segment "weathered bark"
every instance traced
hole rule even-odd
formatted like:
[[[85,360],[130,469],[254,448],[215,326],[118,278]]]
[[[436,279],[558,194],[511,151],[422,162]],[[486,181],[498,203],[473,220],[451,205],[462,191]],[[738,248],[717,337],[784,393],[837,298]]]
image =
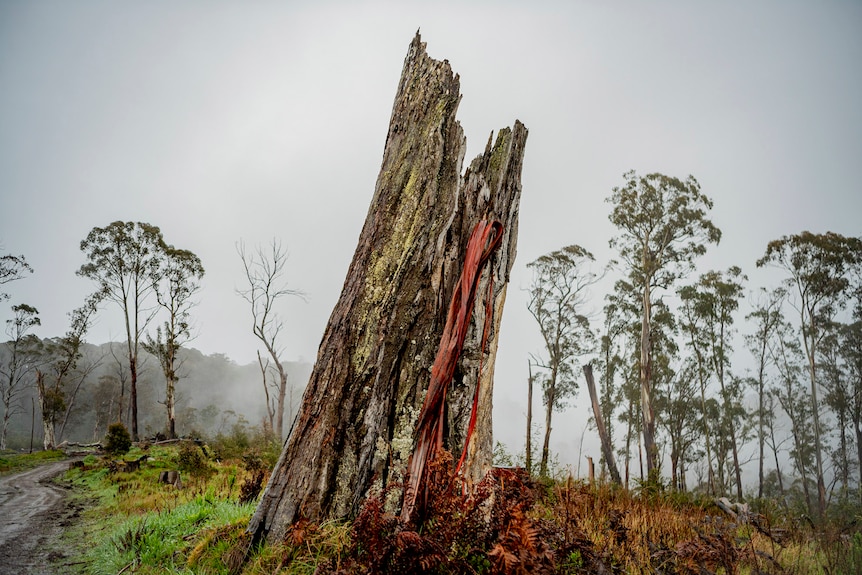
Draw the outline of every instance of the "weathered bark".
[[[527,130],[520,122],[498,134],[461,177],[466,138],[454,117],[460,100],[459,81],[447,63],[430,59],[418,34],[410,45],[396,96],[375,193],[339,300],[328,322],[297,418],[248,529],[259,539],[281,540],[290,524],[302,517],[314,520],[354,515],[370,489],[389,488],[387,502],[399,505],[404,473],[413,445],[415,427],[455,285],[459,277],[468,239],[476,223],[484,218],[500,220],[504,227],[502,244],[483,273],[477,294],[485,294],[491,273],[494,279],[492,328],[484,357],[479,349],[485,317],[485,297],[477,298],[470,327],[448,396],[444,445],[457,455],[462,448],[482,360],[478,418],[464,474],[468,481],[477,481],[490,466],[493,447],[490,418],[494,362],[506,287],[515,254],[522,159]]]
[[[45,375],[37,369],[36,374],[36,386],[40,408],[42,414],[43,434],[43,450],[52,450],[56,444],[54,420],[54,409],[49,403],[50,401],[47,393],[48,389],[45,384]]]
[[[601,443],[603,456],[613,482],[617,484],[621,484],[621,480],[620,476],[613,453],[613,448],[611,439],[605,426],[601,410],[599,403],[591,364],[586,364],[583,368],[593,409],[595,419]]]

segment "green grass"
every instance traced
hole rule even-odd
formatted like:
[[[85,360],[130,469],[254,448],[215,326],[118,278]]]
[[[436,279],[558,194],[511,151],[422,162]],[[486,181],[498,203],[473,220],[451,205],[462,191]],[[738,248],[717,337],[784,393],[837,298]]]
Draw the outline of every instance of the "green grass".
[[[102,540],[86,557],[91,573],[98,575],[114,574],[131,565],[136,573],[191,573],[196,572],[188,567],[188,556],[195,549],[195,538],[222,527],[246,524],[254,509],[254,504],[241,505],[231,501],[220,500],[208,494],[196,498],[171,510],[127,519],[103,535]]]
[[[21,454],[10,452],[6,452],[0,455],[0,475],[5,475],[33,468],[45,463],[64,459],[66,457],[61,451],[52,450],[48,451],[38,451],[31,454]]]
[[[108,460],[88,456],[81,467],[69,470],[60,481],[72,488],[72,497],[87,504],[79,521],[65,536],[65,545],[73,548],[82,561],[81,573],[103,574],[130,573],[228,573],[227,564],[254,511],[256,503],[241,505],[237,501],[246,472],[237,461],[207,461],[191,470],[183,470],[182,446],[156,446],[144,452],[137,446],[120,459],[127,461],[137,460],[145,453],[148,457],[137,470],[111,472]],[[161,471],[180,469],[183,485],[181,489],[157,482]]]

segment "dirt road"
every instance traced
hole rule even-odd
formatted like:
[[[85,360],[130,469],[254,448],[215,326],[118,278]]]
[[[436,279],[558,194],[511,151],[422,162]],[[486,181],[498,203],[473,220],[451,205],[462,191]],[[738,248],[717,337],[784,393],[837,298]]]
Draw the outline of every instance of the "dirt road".
[[[63,554],[52,545],[59,537],[77,511],[67,506],[64,500],[66,493],[62,488],[52,483],[51,479],[68,468],[68,460],[44,465],[28,471],[0,478],[0,574],[41,575],[52,575],[74,571],[51,563],[59,561],[62,565]]]

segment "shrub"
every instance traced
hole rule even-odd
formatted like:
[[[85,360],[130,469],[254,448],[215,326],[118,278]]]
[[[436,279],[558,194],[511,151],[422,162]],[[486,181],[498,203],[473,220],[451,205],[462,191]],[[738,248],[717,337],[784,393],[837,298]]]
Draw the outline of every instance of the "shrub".
[[[122,423],[118,422],[109,426],[108,430],[103,443],[104,450],[109,454],[114,456],[126,454],[130,449],[132,444],[130,435],[126,427]]]
[[[258,454],[251,452],[242,456],[243,465],[248,473],[248,476],[241,487],[239,502],[243,504],[249,503],[256,500],[262,489],[266,476],[267,468],[264,462]]]
[[[205,455],[199,446],[192,442],[183,442],[180,447],[178,455],[178,465],[181,471],[184,471],[192,475],[206,475],[211,471]]]

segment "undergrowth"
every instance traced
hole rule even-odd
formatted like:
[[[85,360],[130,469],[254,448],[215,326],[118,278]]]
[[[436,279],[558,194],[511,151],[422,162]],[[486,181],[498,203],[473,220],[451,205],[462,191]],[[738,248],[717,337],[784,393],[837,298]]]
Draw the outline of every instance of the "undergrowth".
[[[385,491],[369,497],[354,520],[315,523],[301,518],[288,532],[285,540],[250,548],[251,538],[245,531],[271,464],[262,452],[247,452],[243,458],[216,459],[217,449],[154,446],[147,451],[135,446],[122,460],[142,463],[134,470],[90,457],[68,473],[65,480],[98,503],[84,513],[84,522],[71,536],[86,546],[86,573],[168,573],[320,575],[399,574],[620,574],[717,575],[862,573],[862,533],[850,517],[843,528],[814,528],[774,509],[762,507],[747,520],[733,520],[706,498],[669,491],[659,486],[632,491],[606,484],[591,485],[573,481],[535,481],[518,468],[495,468],[465,497],[458,482],[449,480],[451,457],[446,454],[432,464],[428,496],[415,523],[406,523],[387,511],[384,502],[394,494]],[[181,489],[158,482],[160,472],[185,467]]]
[[[62,480],[80,498],[89,502],[79,524],[66,535],[68,545],[80,548],[82,572],[96,574],[139,573],[227,573],[238,559],[230,557],[240,540],[257,502],[252,498],[239,499],[248,492],[245,484],[262,482],[260,464],[248,466],[241,460],[216,460],[206,455],[209,450],[190,442],[177,445],[134,447],[121,458],[89,456],[71,467]],[[179,471],[183,487],[159,481],[164,471]]]

